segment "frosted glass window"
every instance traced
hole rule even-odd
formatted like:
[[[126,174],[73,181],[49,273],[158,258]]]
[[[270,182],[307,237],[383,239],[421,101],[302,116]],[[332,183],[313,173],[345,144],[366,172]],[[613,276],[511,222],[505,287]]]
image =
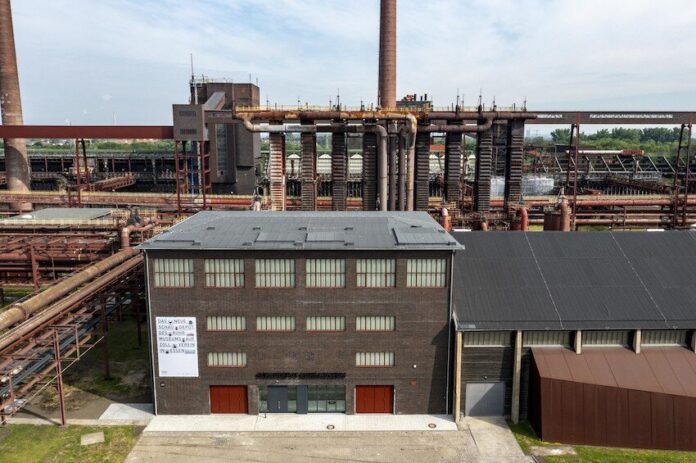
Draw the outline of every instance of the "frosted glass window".
[[[207,330],[212,331],[242,331],[246,330],[246,318],[242,316],[207,316]]]
[[[255,263],[256,279],[256,287],[275,288],[290,288],[295,286],[295,263],[294,259],[256,259]]]
[[[356,331],[395,331],[395,316],[360,316],[356,318]]]
[[[205,269],[206,287],[244,287],[244,259],[205,259],[204,264]]]
[[[168,287],[193,287],[194,283],[193,264],[193,259],[166,259],[158,258],[153,260],[155,287],[165,288]]]
[[[643,330],[641,344],[644,345],[665,345],[684,346],[688,345],[689,333],[687,330]]]
[[[395,287],[396,259],[359,259],[356,261],[357,287]]]
[[[345,331],[345,317],[339,316],[311,316],[306,318],[306,331]]]
[[[446,287],[446,259],[407,259],[407,287]]]
[[[208,367],[245,367],[247,364],[247,358],[246,353],[242,352],[208,352]]]
[[[341,288],[345,287],[345,259],[306,259],[306,286],[312,288]]]
[[[394,352],[358,352],[356,355],[356,367],[392,367],[394,364]]]
[[[260,316],[256,318],[256,327],[257,331],[295,331],[295,317],[291,316]]]

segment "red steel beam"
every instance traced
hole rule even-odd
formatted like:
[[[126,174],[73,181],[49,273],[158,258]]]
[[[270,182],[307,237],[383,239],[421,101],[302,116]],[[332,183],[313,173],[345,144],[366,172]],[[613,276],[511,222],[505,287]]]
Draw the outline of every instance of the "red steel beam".
[[[27,139],[36,138],[59,139],[157,139],[161,140],[174,139],[173,126],[53,126],[31,125],[0,125],[0,138],[11,139]]]

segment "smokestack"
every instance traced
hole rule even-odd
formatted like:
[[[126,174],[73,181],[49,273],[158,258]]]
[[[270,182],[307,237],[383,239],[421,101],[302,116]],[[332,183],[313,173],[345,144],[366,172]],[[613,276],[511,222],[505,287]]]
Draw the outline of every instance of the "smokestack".
[[[380,42],[379,65],[378,104],[382,109],[389,108],[391,109],[396,107],[396,50],[397,41],[396,30],[397,8],[397,0],[381,0],[380,17]]]
[[[0,107],[2,114],[2,125],[23,125],[23,121],[16,54],[10,0],[0,0]],[[27,154],[25,139],[4,139],[4,145],[5,161],[8,190],[12,191],[25,192],[30,190],[30,166]],[[31,210],[32,206],[30,203],[17,203],[10,206],[15,210]]]

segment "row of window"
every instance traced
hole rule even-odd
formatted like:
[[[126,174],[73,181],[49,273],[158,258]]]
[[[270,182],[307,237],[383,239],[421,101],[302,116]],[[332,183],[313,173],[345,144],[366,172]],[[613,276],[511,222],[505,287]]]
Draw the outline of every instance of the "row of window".
[[[582,332],[582,344],[592,346],[630,346],[633,341],[634,331],[628,330],[589,330]],[[523,347],[544,346],[563,346],[568,347],[573,344],[575,332],[569,331],[523,331]],[[463,343],[465,347],[500,347],[513,345],[514,333],[507,331],[483,331],[481,332],[468,332],[464,333]],[[689,344],[691,333],[687,330],[642,330],[641,345],[647,346],[652,345],[664,345],[685,346]]]
[[[247,354],[244,352],[209,352],[207,358],[207,367],[214,367],[242,368],[247,366]],[[394,352],[357,352],[355,355],[355,367],[393,367],[395,358]]]
[[[336,331],[345,331],[346,321],[344,316],[308,316],[305,320],[306,331],[316,331],[327,332]],[[256,316],[256,331],[295,331],[297,319],[293,316]],[[246,316],[208,316],[206,321],[207,331],[246,331]],[[395,331],[395,316],[356,316],[356,331]]]
[[[296,285],[295,259],[255,259],[255,286],[259,288],[292,288]],[[310,288],[342,288],[346,286],[346,259],[306,259],[306,286]],[[204,259],[205,287],[228,288],[240,288],[245,286],[244,259]],[[356,259],[356,279],[358,287],[369,288],[396,287],[396,259]],[[155,287],[194,287],[193,259],[166,259],[158,258],[153,260]],[[407,287],[446,287],[446,259],[407,259]]]

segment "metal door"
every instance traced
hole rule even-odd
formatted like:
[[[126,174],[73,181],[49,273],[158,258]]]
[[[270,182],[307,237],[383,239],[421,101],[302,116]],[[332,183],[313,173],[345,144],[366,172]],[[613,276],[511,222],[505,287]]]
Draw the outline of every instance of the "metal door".
[[[393,386],[358,385],[355,389],[355,405],[356,413],[393,413],[393,405],[394,391]]]
[[[210,386],[210,403],[211,413],[248,413],[247,390],[247,386]]]
[[[466,383],[465,408],[465,416],[502,416],[504,412],[505,384],[502,381],[493,383]]]
[[[288,413],[288,386],[268,386],[268,395],[267,399],[268,407],[268,412],[273,413]]]

